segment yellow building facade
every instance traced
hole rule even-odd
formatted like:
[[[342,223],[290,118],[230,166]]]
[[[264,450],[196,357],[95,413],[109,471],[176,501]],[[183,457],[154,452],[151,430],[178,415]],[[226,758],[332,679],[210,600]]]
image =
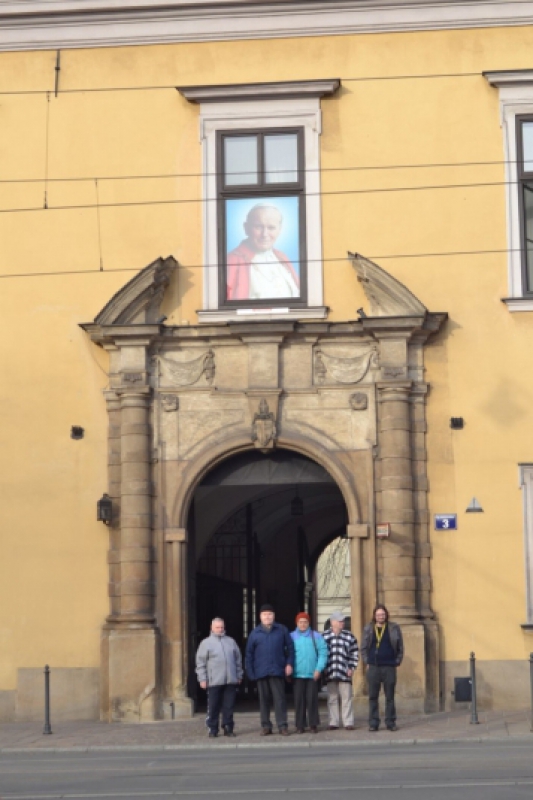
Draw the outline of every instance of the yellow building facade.
[[[322,549],[339,534],[350,538],[353,630],[359,637],[376,601],[386,602],[406,633],[407,660],[398,691],[404,711],[454,708],[453,678],[467,674],[470,652],[477,656],[480,708],[520,708],[528,704],[528,658],[533,645],[533,451],[529,341],[533,331],[533,272],[528,265],[531,217],[528,170],[533,162],[533,3],[523,3],[522,16],[488,2],[457,10],[452,2],[255,4],[238,0],[217,5],[90,3],[82,16],[73,3],[9,6],[0,19],[0,297],[2,328],[2,569],[0,615],[0,719],[38,719],[42,711],[42,668],[50,663],[55,717],[142,721],[190,711],[196,698],[190,657],[210,615],[222,606],[244,642],[260,601],[275,602],[279,618],[291,625],[295,611],[312,606],[312,570]],[[269,290],[261,266],[237,248],[254,244],[253,226],[269,214],[274,232],[256,251],[274,253]],[[105,492],[111,499],[111,525],[96,520],[96,504]],[[436,515],[456,515],[457,529],[436,529]],[[291,511],[295,493],[304,501],[301,515]],[[388,522],[388,539],[376,536]]]

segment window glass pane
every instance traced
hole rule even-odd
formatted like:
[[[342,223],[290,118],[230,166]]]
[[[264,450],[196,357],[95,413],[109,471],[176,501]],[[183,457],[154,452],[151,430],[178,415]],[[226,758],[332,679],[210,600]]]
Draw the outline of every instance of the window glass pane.
[[[258,145],[256,136],[236,137],[224,137],[224,158],[225,170],[224,181],[226,186],[237,185],[248,185],[257,184],[258,180]]]
[[[525,217],[524,221],[527,267],[527,287],[528,291],[533,291],[533,183],[524,183],[524,213]]]
[[[522,125],[523,151],[523,168],[525,172],[533,172],[533,122],[524,122]]]
[[[301,278],[300,261],[301,257],[300,200],[298,196],[280,196],[268,195],[263,197],[226,199],[225,204],[227,287],[226,300],[252,300],[267,301],[281,299],[299,298],[301,294],[300,282]]]
[[[277,183],[296,182],[298,179],[298,137],[296,133],[290,133],[286,134],[273,134],[264,136],[265,180],[267,184]]]

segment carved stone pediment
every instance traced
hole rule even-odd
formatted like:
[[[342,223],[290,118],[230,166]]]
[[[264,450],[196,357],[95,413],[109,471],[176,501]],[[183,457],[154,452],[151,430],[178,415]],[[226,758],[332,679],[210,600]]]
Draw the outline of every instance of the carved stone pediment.
[[[370,304],[370,316],[377,317],[424,316],[428,313],[426,308],[415,295],[400,282],[373,262],[356,253],[348,253]]]
[[[95,323],[101,326],[157,323],[160,318],[160,306],[165,290],[169,284],[172,271],[177,267],[177,261],[170,255],[165,259],[159,258],[140,272],[121,289],[117,292],[95,318]]]

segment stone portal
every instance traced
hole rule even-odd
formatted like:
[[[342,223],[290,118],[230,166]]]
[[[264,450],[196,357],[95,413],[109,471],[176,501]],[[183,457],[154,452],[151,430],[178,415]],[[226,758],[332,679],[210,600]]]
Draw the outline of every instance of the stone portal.
[[[173,703],[178,713],[191,714],[192,700],[188,679],[198,616],[196,577],[204,532],[196,500],[228,460],[266,457],[282,451],[323,471],[340,502],[343,529],[350,542],[352,628],[358,636],[376,601],[384,602],[405,631],[406,662],[399,675],[398,705],[405,710],[430,711],[438,708],[438,633],[430,602],[430,549],[428,529],[425,429],[424,343],[441,325],[446,315],[430,313],[406,288],[373,263],[355,254],[352,261],[369,300],[369,314],[359,320],[340,323],[279,321],[167,327],[160,322],[159,304],[176,262],[171,258],[156,260],[125,286],[84,330],[111,354],[110,387],[106,393],[109,415],[109,492],[115,508],[110,533],[110,613],[102,631],[102,718],[112,721],[162,718]],[[389,538],[376,538],[376,523],[389,523]],[[255,607],[248,597],[246,611],[250,625]],[[355,694],[365,691],[359,676]]]

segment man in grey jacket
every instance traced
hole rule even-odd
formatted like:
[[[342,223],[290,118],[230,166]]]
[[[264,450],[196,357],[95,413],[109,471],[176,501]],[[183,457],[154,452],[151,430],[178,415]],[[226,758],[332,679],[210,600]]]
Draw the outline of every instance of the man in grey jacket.
[[[219,726],[219,718],[222,710],[222,725],[224,732],[224,736],[235,737],[233,713],[236,697],[237,687],[241,682],[243,674],[241,653],[234,639],[226,635],[224,621],[220,618],[213,618],[211,626],[211,635],[200,643],[196,656],[196,672],[199,683],[202,688],[207,690],[208,708],[206,723],[209,730],[209,737],[214,738],[218,736]]]

